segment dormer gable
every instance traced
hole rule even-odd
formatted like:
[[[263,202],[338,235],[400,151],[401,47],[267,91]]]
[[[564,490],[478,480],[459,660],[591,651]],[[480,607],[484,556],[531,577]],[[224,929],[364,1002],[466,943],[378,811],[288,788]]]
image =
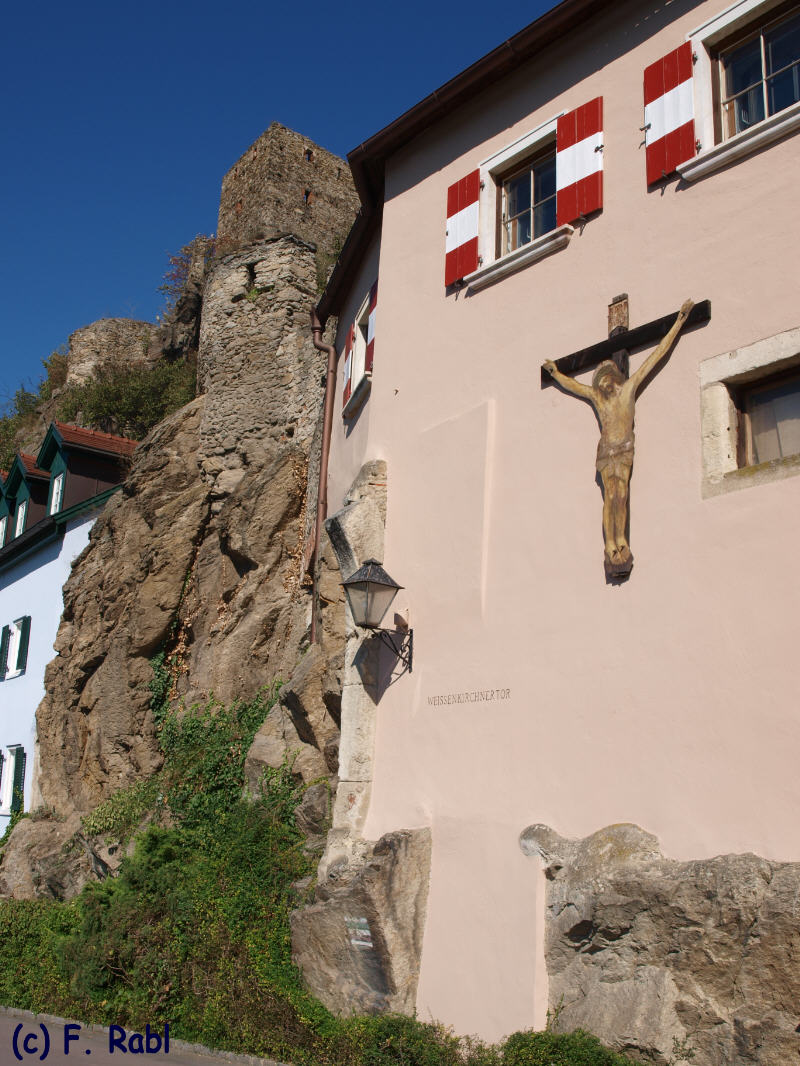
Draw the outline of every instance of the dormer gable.
[[[5,482],[5,493],[10,513],[6,541],[19,536],[46,516],[50,485],[50,473],[38,466],[36,458],[28,453],[19,452],[15,457]]]
[[[124,437],[59,422],[52,422],[37,455],[37,464],[51,474],[47,506],[49,514],[54,514],[100,494],[120,484],[124,479],[127,469],[127,461],[133,454],[137,446],[136,442]]]

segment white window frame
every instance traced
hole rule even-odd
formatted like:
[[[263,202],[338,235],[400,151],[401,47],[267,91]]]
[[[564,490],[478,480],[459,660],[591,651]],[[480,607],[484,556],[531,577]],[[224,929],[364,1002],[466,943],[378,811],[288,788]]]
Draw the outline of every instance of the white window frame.
[[[782,0],[740,0],[686,35],[696,57],[693,81],[694,90],[695,134],[701,146],[696,156],[678,166],[677,171],[687,181],[694,181],[746,156],[800,128],[800,103],[796,103],[774,115],[769,116],[749,129],[715,144],[715,120],[712,81],[714,74],[712,53],[718,45],[728,37],[769,15],[771,11],[781,5]]]
[[[701,408],[702,492],[703,498],[800,475],[800,456],[792,456],[753,466],[738,467],[739,415],[730,389],[757,383],[783,371],[800,366],[800,326],[744,347],[703,360],[700,364]]]
[[[9,628],[10,632],[10,636],[7,655],[7,663],[9,667],[5,675],[5,681],[21,675],[25,673],[25,668],[18,668],[16,664],[18,660],[21,637],[23,618],[19,618],[10,623]],[[14,665],[13,670],[11,667],[12,662]]]
[[[28,509],[29,500],[26,498],[18,504],[15,520],[15,528],[14,537],[17,538],[24,532]]]
[[[23,745],[16,744],[2,748],[2,777],[0,781],[0,815],[7,816],[11,815],[11,807],[13,796],[13,784],[15,773],[16,752],[20,751],[24,752]],[[23,778],[23,810],[24,808],[24,789],[25,783]]]
[[[353,323],[354,336],[351,357],[351,372],[350,376],[351,394],[342,411],[342,416],[346,418],[352,415],[364,401],[371,388],[372,373],[366,369],[366,350],[369,342],[371,289],[360,306]],[[357,367],[360,371],[357,377]]]
[[[554,147],[558,119],[567,112],[563,110],[480,163],[479,226],[479,268],[463,280],[470,290],[476,291],[566,246],[574,231],[572,225],[563,225],[506,254],[497,255],[497,204],[498,186],[515,166],[524,164],[526,159],[544,150],[551,141]]]
[[[53,515],[60,512],[63,498],[64,482],[64,473],[62,470],[53,480],[50,509],[48,514]]]
[[[7,530],[8,520],[7,516],[4,515],[0,517],[0,548],[4,547],[6,535]]]

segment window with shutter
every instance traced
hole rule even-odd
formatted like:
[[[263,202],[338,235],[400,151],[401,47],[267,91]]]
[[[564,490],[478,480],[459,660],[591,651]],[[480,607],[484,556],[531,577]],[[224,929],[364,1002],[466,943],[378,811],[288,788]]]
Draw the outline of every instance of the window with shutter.
[[[693,61],[691,44],[687,42],[647,68],[644,73],[644,111],[647,185],[660,181],[675,172],[678,166],[695,155],[694,105],[693,98]]]
[[[462,279],[467,275],[477,269],[479,261],[478,241],[479,233],[480,170],[476,169],[449,187],[447,193],[446,235],[445,244],[445,285],[449,286]]]
[[[352,393],[353,350],[354,330],[352,325],[348,332],[345,344],[345,349],[343,365],[343,408],[346,408]]]
[[[568,245],[573,230],[571,223],[585,219],[603,207],[603,99],[598,97],[569,112],[555,116],[482,162],[476,171],[448,188],[446,284],[461,280],[474,292]]]
[[[350,418],[359,410],[369,393],[374,359],[375,341],[375,323],[377,303],[377,280],[371,287],[360,307],[354,321],[347,334],[343,374],[344,381],[343,394],[343,418]]]
[[[711,174],[800,129],[800,4],[793,2],[777,4],[772,0],[740,0],[690,32],[687,43],[694,66],[693,85],[697,150],[676,168],[683,179],[690,182]]]
[[[11,622],[10,626],[3,627],[0,648],[0,675],[7,680],[24,674],[27,664],[31,619],[29,615]]]
[[[10,626],[7,625],[2,628],[0,635],[0,680],[5,680],[8,670],[8,661],[11,635]]]
[[[569,224],[602,208],[603,200],[603,97],[598,97],[559,118],[557,125],[556,168],[557,202],[556,225]]]
[[[19,812],[23,809],[24,801],[24,786],[26,763],[26,753],[21,746],[17,745],[10,748],[13,760],[12,787],[9,807],[12,814]]]

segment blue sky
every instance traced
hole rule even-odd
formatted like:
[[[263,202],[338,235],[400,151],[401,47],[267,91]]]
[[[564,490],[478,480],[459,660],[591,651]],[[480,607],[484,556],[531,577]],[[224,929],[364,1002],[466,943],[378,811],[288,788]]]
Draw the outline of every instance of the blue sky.
[[[135,4],[43,0],[36,5],[7,4],[0,42],[1,126],[0,202],[5,213],[0,271],[0,402],[41,378],[41,362],[76,329],[104,316],[154,319],[163,302],[158,290],[169,256],[197,234],[215,231],[221,177],[272,120],[277,120],[342,156],[434,89],[554,5],[544,0],[517,7],[464,1],[458,7],[415,0],[389,5],[370,3],[211,3],[206,0],[140,0]]]

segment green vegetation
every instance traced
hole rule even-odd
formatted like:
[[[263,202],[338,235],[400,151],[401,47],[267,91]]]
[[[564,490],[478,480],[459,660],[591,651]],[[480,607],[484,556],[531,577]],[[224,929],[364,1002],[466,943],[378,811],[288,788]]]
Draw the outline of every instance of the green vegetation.
[[[51,354],[49,358],[42,361],[45,375],[33,390],[20,385],[12,397],[0,407],[0,469],[7,470],[10,466],[17,448],[15,442],[18,436],[35,427],[38,419],[37,412],[40,406],[50,400],[55,390],[61,388],[66,380],[67,366],[66,349],[62,347]]]
[[[33,390],[22,386],[4,406],[0,415],[0,469],[8,469],[17,450],[19,438],[36,430],[43,407],[47,406],[47,419],[72,422],[140,440],[160,421],[193,399],[196,393],[196,362],[192,360],[123,366],[108,362],[98,368],[93,380],[81,385],[64,387],[66,375],[66,354],[59,350],[43,363],[46,375]]]
[[[608,1050],[588,1034],[518,1033],[499,1046],[457,1037],[443,1026],[398,1016],[337,1020],[309,995],[291,961],[289,912],[304,901],[292,886],[314,870],[293,814],[304,790],[288,766],[267,773],[256,801],[242,800],[245,755],[276,694],[227,707],[214,703],[178,712],[168,704],[173,664],[161,654],[153,661],[152,706],[158,722],[165,764],[156,776],[117,793],[84,819],[83,832],[122,843],[138,830],[133,849],[116,877],[90,885],[71,903],[0,901],[0,1003],[137,1029],[169,1021],[174,1036],[222,1048],[270,1056],[306,1066],[625,1066],[631,1061]]]
[[[60,421],[74,422],[140,440],[159,422],[194,398],[196,389],[196,365],[193,360],[170,362],[161,361],[148,365],[119,366],[115,364],[106,364],[98,368],[92,381],[65,390],[59,398],[56,416]]]

